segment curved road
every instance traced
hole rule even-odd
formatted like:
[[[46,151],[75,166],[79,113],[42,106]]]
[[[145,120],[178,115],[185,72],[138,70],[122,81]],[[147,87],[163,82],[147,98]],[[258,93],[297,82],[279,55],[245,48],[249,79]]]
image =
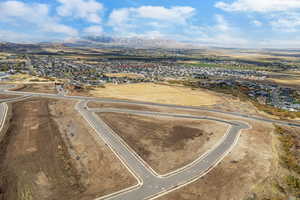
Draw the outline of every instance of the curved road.
[[[129,191],[125,191],[98,199],[126,200],[143,199],[149,199],[168,192],[174,189],[189,183],[201,177],[225,157],[236,143],[240,134],[240,131],[250,127],[248,125],[241,122],[235,122],[202,116],[182,115],[152,112],[118,109],[86,109],[86,101],[83,101],[77,104],[77,109],[97,132],[99,135],[127,165],[139,179],[141,184],[135,188]],[[141,115],[147,115],[165,117],[187,118],[201,120],[211,120],[230,125],[230,128],[218,145],[199,159],[178,171],[172,173],[166,176],[162,176],[155,173],[153,169],[144,162],[131,148],[127,146],[125,142],[96,115],[95,112],[106,112],[127,113]]]
[[[223,159],[231,150],[237,142],[241,131],[250,127],[246,123],[215,118],[204,116],[185,115],[179,114],[142,111],[123,109],[91,109],[87,108],[87,101],[93,101],[111,103],[124,103],[138,105],[146,105],[198,111],[200,110],[236,116],[249,119],[290,126],[300,127],[298,123],[270,119],[247,115],[238,113],[221,111],[199,107],[168,105],[153,103],[111,99],[61,95],[26,92],[9,91],[2,89],[0,94],[25,95],[25,96],[4,100],[1,102],[15,101],[33,97],[40,97],[60,99],[80,100],[76,105],[76,108],[90,125],[112,150],[128,169],[138,180],[138,185],[120,191],[97,199],[98,200],[106,199],[117,200],[130,200],[153,199],[192,182],[203,176]],[[144,161],[107,125],[95,114],[97,112],[104,112],[127,113],[141,115],[180,118],[186,118],[200,120],[211,120],[230,125],[230,127],[227,132],[218,144],[199,158],[190,164],[180,169],[166,175],[159,175]],[[3,123],[5,117],[3,113],[5,111],[4,107],[7,103],[0,103],[0,119]]]

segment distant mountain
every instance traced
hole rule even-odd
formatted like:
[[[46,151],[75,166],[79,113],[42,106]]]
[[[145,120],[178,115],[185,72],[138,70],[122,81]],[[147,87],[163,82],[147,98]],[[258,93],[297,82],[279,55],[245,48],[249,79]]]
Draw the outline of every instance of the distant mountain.
[[[6,42],[1,42],[0,45],[0,51],[9,52],[17,52],[24,53],[38,50],[42,50],[41,49],[40,45],[36,44],[21,44]]]
[[[115,39],[114,38],[109,36],[103,36],[105,35],[101,36],[87,36],[82,38],[88,41],[98,42],[103,43],[111,43],[115,42]]]
[[[118,47],[139,48],[195,48],[197,47],[188,43],[179,42],[174,40],[156,38],[136,37],[116,37],[106,36],[102,35],[104,36],[88,36],[78,39],[73,39],[65,41],[64,45],[69,46],[74,46],[79,47],[77,46],[99,47]]]

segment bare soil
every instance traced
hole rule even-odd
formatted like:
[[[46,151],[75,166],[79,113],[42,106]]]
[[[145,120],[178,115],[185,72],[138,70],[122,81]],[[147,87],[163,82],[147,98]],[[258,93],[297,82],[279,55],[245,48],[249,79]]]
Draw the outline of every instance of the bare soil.
[[[14,89],[12,89],[16,91],[29,92],[46,93],[55,94],[57,93],[54,83],[33,83],[31,84],[23,84],[19,85]]]
[[[177,120],[170,118],[147,117],[135,115],[110,113],[100,113],[99,116],[118,134],[123,138],[125,142],[139,154],[154,170],[160,174],[165,174],[184,166],[190,163],[199,157],[216,143],[226,133],[228,126],[224,124],[214,122],[206,120]]]
[[[97,143],[84,125],[77,121],[77,117],[66,104],[69,102],[58,102],[54,100],[42,99],[32,99],[12,104],[12,114],[8,130],[0,145],[0,200],[30,200],[34,199],[49,200],[59,200],[63,199],[78,200],[86,200],[95,198],[118,190],[127,187],[127,183],[135,183],[134,179],[102,142]],[[57,122],[61,120],[65,124],[63,119],[70,120],[71,117],[71,123],[66,124],[66,130]],[[66,137],[74,137],[74,143]],[[63,112],[68,111],[65,118]],[[74,123],[77,126],[73,129]],[[72,109],[74,104],[70,104]]]
[[[122,103],[109,103],[93,102],[89,102],[88,105],[89,108],[112,108],[127,109],[132,110],[149,111],[161,111],[158,108],[147,106],[134,105]]]
[[[245,200],[251,196],[253,188],[262,182],[273,172],[274,164],[278,158],[277,157],[273,150],[272,142],[274,139],[273,133],[274,129],[273,125],[258,122],[248,121],[253,128],[251,130],[243,131],[237,145],[233,150],[218,166],[211,170],[208,174],[192,183],[159,198],[159,200],[207,200]]]
[[[81,193],[84,189],[83,185],[79,182],[80,175],[72,165],[68,152],[55,123],[50,116],[47,104],[49,100],[41,100],[37,99],[35,100],[13,103],[12,106],[12,116],[6,137],[1,142],[0,161],[0,200],[11,200],[20,199],[24,200],[35,199],[59,199],[63,196],[67,199],[72,199],[73,196]]]
[[[12,95],[10,95],[0,94],[0,99],[8,99],[17,97],[18,96]]]
[[[74,108],[76,101],[70,101],[60,100],[53,102],[50,106],[52,115],[57,123],[60,131],[61,132],[69,150],[71,156],[75,162],[75,166],[81,175],[81,181],[87,190],[77,199],[91,199],[112,193],[137,184],[137,181],[123,165],[113,153],[97,135],[96,133]]]
[[[203,116],[208,116],[230,120],[241,120],[247,122],[253,128],[247,131],[243,131],[237,145],[229,155],[214,169],[202,178],[190,184],[157,199],[160,200],[212,200],[210,199],[219,200],[229,199],[232,200],[245,200],[253,195],[253,190],[257,191],[257,187],[269,183],[268,178],[273,176],[274,173],[278,173],[278,155],[275,149],[276,137],[274,134],[274,127],[272,124],[249,120],[224,114],[205,112],[207,111],[193,111],[176,109],[172,109],[157,107],[153,107],[162,112],[189,114]],[[257,114],[256,110],[251,111],[252,104],[248,106],[239,110],[239,111],[252,114]],[[234,108],[233,104],[236,103],[235,107],[242,106],[247,103],[240,104],[237,102],[232,102],[229,109],[230,112]],[[192,151],[190,150],[184,154],[186,155],[178,154],[178,157],[190,156]],[[139,140],[143,136],[136,136],[136,141],[139,142],[143,140]],[[259,188],[259,191],[268,192],[265,188]],[[128,120],[127,126],[132,123],[132,120]],[[220,105],[220,108],[224,109],[226,105]],[[168,159],[165,158],[165,163],[168,163]],[[122,129],[127,129],[124,125]],[[113,104],[112,107],[118,107]],[[134,133],[131,137],[135,137]]]

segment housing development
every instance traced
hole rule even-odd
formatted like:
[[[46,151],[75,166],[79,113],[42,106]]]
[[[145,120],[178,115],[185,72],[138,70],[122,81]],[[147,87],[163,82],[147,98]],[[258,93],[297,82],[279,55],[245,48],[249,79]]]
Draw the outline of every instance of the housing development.
[[[122,0],[0,0],[0,200],[300,200],[300,22],[300,0],[194,0],[186,1]]]
[[[63,199],[199,199],[215,199],[219,194],[224,199],[260,199],[264,197],[287,196],[299,197],[298,173],[299,169],[299,139],[300,93],[298,83],[300,69],[298,63],[287,58],[283,61],[272,63],[259,60],[250,63],[249,58],[237,59],[233,56],[240,50],[218,50],[219,57],[212,57],[208,54],[203,55],[200,50],[193,50],[193,55],[198,54],[198,58],[190,57],[191,51],[160,50],[166,56],[151,60],[146,53],[136,59],[134,55],[150,51],[146,49],[137,50],[131,49],[124,59],[122,50],[111,49],[106,51],[118,52],[109,61],[103,53],[91,53],[89,48],[81,49],[74,47],[61,46],[58,51],[55,46],[37,46],[33,52],[32,47],[26,47],[27,51],[5,50],[10,44],[3,44],[0,63],[1,71],[1,131],[0,198],[5,199],[56,199],[64,195]],[[273,171],[272,162],[277,162],[279,170],[285,170],[280,177]],[[238,189],[232,186],[238,179],[244,186]],[[43,51],[42,48],[55,50],[60,53],[55,54]],[[222,61],[221,55],[225,53],[234,55]],[[209,192],[211,187],[217,188],[217,194]],[[261,187],[265,187],[267,191],[261,192],[256,190]],[[275,193],[272,184],[281,189]],[[236,191],[234,195],[225,191]]]

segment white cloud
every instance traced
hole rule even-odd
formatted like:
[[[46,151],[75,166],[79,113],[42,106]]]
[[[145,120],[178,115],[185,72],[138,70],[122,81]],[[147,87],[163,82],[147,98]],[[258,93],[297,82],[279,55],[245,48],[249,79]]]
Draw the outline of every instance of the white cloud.
[[[254,25],[258,27],[260,27],[264,24],[260,21],[258,20],[253,20],[252,23]]]
[[[230,31],[230,27],[228,23],[225,19],[224,16],[220,15],[215,15],[216,20],[217,24],[214,28],[216,31],[226,32]]]
[[[300,7],[300,0],[232,0],[231,3],[222,1],[216,2],[215,7],[222,9],[229,12],[245,12],[249,15],[256,19],[260,16],[259,20],[255,20],[251,21],[251,23],[260,28],[263,24],[260,20],[264,20],[264,24],[268,26],[278,33],[283,34],[283,32],[300,32],[300,13],[299,15]],[[269,34],[272,34],[271,30]]]
[[[298,0],[236,0],[232,3],[228,3],[221,1],[218,2],[214,5],[218,8],[222,9],[226,11],[240,11],[261,12],[267,12],[282,11],[286,11],[291,10],[300,9],[300,1]]]
[[[49,16],[49,8],[47,4],[39,4],[35,3],[31,4],[27,4],[19,1],[7,1],[0,3],[0,22],[5,23],[9,23],[14,26],[16,26],[20,29],[25,26],[26,28],[24,32],[31,28],[38,32],[39,31],[42,33],[49,33],[47,32],[63,34],[70,36],[74,36],[78,34],[74,28],[61,24],[53,17]]]
[[[41,30],[46,32],[59,33],[65,34],[69,36],[76,36],[78,35],[78,31],[77,30],[73,28],[62,24],[54,23],[50,21],[49,22],[44,24],[44,25],[41,26],[42,29]]]
[[[169,8],[149,6],[143,6],[145,7],[133,8],[126,8],[114,10],[109,17],[109,25],[112,26],[115,31],[118,35],[133,37],[145,37],[150,39],[157,38],[173,39],[183,41],[193,41],[193,43],[205,44],[209,45],[210,44],[218,46],[235,46],[239,47],[249,45],[249,41],[241,36],[239,29],[233,26],[225,19],[223,15],[215,15],[215,24],[208,26],[194,25],[191,20],[195,13],[195,9],[191,7],[173,7]]]
[[[277,31],[288,32],[296,32],[300,30],[300,14],[298,13],[286,13],[279,15],[272,15],[271,18],[272,18],[270,22],[271,26]]]
[[[132,12],[136,12],[136,15],[139,17],[151,19],[161,20],[170,21],[175,21],[178,23],[182,23],[186,22],[186,20],[194,15],[195,11],[195,9],[191,7],[181,7],[177,6],[169,8],[154,6],[143,6],[135,9],[131,9]]]
[[[43,20],[48,17],[48,14],[49,10],[48,5],[44,4],[26,4],[22,2],[18,1],[6,1],[1,3],[0,4],[0,17],[1,21],[13,21],[17,19],[17,18],[25,20],[32,23],[36,23]]]
[[[129,24],[130,16],[130,9],[126,8],[121,9],[113,10],[109,17],[108,24],[108,25],[112,26],[115,32],[123,31],[127,31],[128,29],[133,28],[133,27],[134,26]]]
[[[104,8],[102,4],[94,0],[56,0],[62,4],[57,8],[57,12],[60,16],[67,17],[72,17],[86,20],[87,21],[93,23],[101,23],[101,12],[102,12]]]
[[[177,6],[169,8],[162,7],[158,6],[143,6],[136,8],[127,8],[117,9],[113,10],[109,17],[108,24],[113,27],[116,32],[129,32],[131,30],[140,26],[144,26],[148,25],[156,28],[161,27],[171,26],[175,24],[178,25],[186,24],[188,19],[190,19],[195,13],[195,9],[191,7],[187,7],[183,6],[181,7]],[[158,31],[156,30],[150,30],[153,31]]]
[[[93,36],[95,36],[103,34],[103,30],[101,26],[94,25],[96,26],[91,26],[84,29],[83,32],[88,35]]]
[[[194,42],[196,42],[205,45],[210,45],[226,47],[244,47],[250,44],[249,40],[246,39],[241,36],[240,31],[239,29],[233,26],[221,15],[215,15],[215,21],[216,21],[215,25],[205,27],[201,27],[193,26],[192,29],[188,29],[187,31],[192,33],[193,35],[194,36],[189,38],[193,38]]]

